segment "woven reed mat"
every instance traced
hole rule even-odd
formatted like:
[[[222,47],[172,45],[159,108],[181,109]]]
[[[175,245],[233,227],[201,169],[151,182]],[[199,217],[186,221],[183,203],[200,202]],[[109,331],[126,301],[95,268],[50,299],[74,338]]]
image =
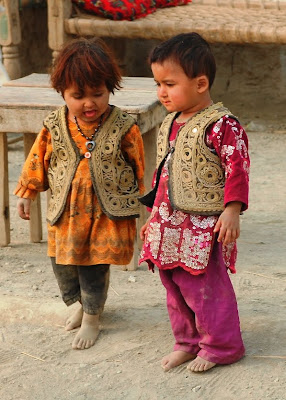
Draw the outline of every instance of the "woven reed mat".
[[[193,0],[193,2],[183,6],[163,8],[148,16],[134,21],[115,21],[81,13],[73,18],[65,20],[66,33],[84,36],[94,35],[103,37],[122,38],[139,38],[164,40],[180,33],[195,31],[202,35],[206,40],[212,43],[257,43],[286,44],[286,0]]]

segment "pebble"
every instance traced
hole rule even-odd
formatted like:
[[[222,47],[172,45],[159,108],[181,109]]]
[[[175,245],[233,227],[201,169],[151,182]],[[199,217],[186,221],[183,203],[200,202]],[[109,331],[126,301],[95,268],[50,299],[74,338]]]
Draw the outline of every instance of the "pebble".
[[[193,388],[192,389],[193,392],[198,392],[201,388],[200,384],[199,386],[197,386]]]
[[[136,277],[132,275],[130,275],[128,279],[128,282],[133,282],[131,283],[136,282]]]

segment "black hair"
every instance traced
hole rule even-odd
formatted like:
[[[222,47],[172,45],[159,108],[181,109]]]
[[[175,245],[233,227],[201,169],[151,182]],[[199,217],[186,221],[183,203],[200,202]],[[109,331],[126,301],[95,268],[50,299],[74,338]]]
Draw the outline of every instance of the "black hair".
[[[85,86],[96,87],[105,84],[109,92],[113,93],[115,89],[120,89],[121,74],[119,68],[111,51],[107,46],[104,41],[98,38],[79,38],[71,41],[64,45],[56,59],[51,74],[51,86],[63,95],[64,91],[70,86],[75,84],[82,93],[84,90]]]
[[[182,68],[187,76],[192,79],[200,75],[207,75],[209,82],[209,87],[210,89],[215,79],[216,69],[216,63],[210,47],[207,41],[201,37],[198,33],[190,32],[191,33],[180,34],[165,41],[156,46],[152,51],[149,57],[149,64],[157,63],[162,64],[167,60],[173,61],[179,64]]]

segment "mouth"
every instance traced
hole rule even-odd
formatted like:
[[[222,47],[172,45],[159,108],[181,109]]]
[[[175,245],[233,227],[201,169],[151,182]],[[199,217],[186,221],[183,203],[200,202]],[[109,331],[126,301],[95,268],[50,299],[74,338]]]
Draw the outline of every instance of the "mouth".
[[[96,111],[94,110],[90,110],[83,112],[84,116],[88,118],[92,118],[96,115]]]

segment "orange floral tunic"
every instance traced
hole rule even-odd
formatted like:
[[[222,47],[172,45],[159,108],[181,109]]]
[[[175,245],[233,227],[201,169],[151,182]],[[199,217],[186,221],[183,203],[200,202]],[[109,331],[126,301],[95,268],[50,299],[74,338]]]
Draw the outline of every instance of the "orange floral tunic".
[[[136,223],[135,218],[115,220],[109,219],[102,211],[94,191],[87,159],[83,158],[80,162],[72,182],[69,194],[62,214],[54,226],[48,225],[48,256],[57,258],[55,263],[65,265],[128,264],[132,258],[134,241],[136,230]],[[47,173],[52,152],[51,133],[44,127],[38,135],[25,163],[17,186],[14,192],[18,197],[34,199],[39,191],[44,191],[48,189]],[[140,193],[144,192],[143,176],[144,172],[144,154],[141,134],[137,125],[133,125],[121,141],[121,149],[125,157],[134,168],[139,187]],[[68,126],[72,137],[82,155],[86,150],[85,144],[86,140],[78,131],[74,122],[68,120]],[[83,132],[92,132],[97,124],[86,124],[81,125]]]

